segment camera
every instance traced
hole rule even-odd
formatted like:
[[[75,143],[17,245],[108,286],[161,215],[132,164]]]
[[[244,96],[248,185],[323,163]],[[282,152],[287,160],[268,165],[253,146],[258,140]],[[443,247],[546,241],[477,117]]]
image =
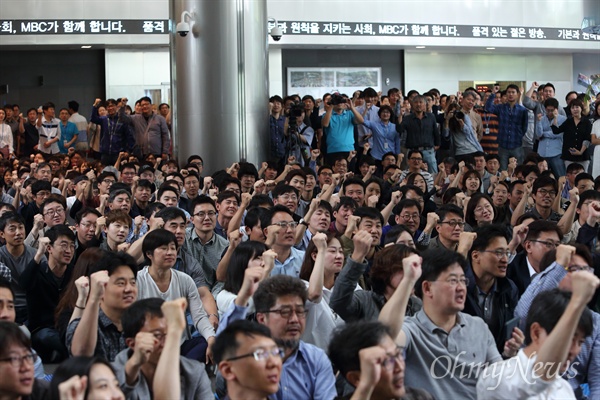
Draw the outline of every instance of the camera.
[[[461,120],[464,120],[465,116],[465,114],[461,111],[457,111],[454,113],[454,117]]]
[[[177,23],[176,29],[177,33],[182,37],[186,37],[188,34],[190,30],[190,25],[186,22],[182,22],[184,21]]]
[[[282,30],[278,27],[280,26],[275,25],[271,30],[270,32],[270,36],[274,39],[272,40],[278,41],[282,38],[283,34]]]
[[[330,104],[333,105],[337,105],[346,103],[347,101],[344,97],[337,93],[331,96]]]
[[[304,112],[304,104],[302,103],[295,102],[291,105],[289,114],[290,118],[296,118],[301,117],[303,112]]]

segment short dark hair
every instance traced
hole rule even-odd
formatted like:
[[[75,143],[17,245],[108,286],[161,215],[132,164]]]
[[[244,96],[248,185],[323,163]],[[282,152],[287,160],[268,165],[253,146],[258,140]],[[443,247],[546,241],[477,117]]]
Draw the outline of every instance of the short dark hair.
[[[216,205],[214,201],[211,197],[204,195],[200,195],[195,198],[192,201],[190,208],[192,212],[193,213],[195,209],[198,205],[205,204],[210,204],[216,211]]]
[[[165,192],[174,192],[179,200],[180,195],[178,187],[176,187],[172,186],[167,183],[164,183],[158,191],[156,198],[158,200],[160,199]]]
[[[152,317],[163,318],[164,316],[161,307],[164,302],[164,300],[160,298],[147,298],[138,300],[125,310],[121,318],[122,327],[122,331],[124,338],[134,338],[140,331],[144,325],[147,317]]]
[[[10,345],[15,344],[20,345],[28,349],[31,349],[31,342],[29,338],[17,324],[13,322],[5,321],[0,320],[0,355],[5,355],[4,352],[8,350]]]
[[[15,298],[14,288],[13,290],[13,288],[10,281],[8,279],[9,277],[4,276],[0,275],[0,288],[3,288],[9,290],[12,296],[13,302]]]
[[[41,180],[37,180],[31,184],[31,193],[34,195],[41,191],[46,191],[51,192],[52,188],[52,186],[50,182]]]
[[[441,206],[435,210],[436,213],[439,217],[439,222],[441,222],[445,219],[448,214],[454,214],[462,218],[464,218],[464,213],[462,209],[456,205],[454,204],[443,204],[445,205]]]
[[[407,159],[411,159],[409,158],[414,154],[418,154],[422,157],[423,155],[422,151],[415,149],[411,149],[413,150],[409,150],[407,155]]]
[[[403,271],[403,265],[402,260],[407,257],[413,254],[420,254],[416,249],[405,245],[397,244],[384,248],[375,254],[373,263],[370,272],[371,284],[373,292],[383,295],[387,286],[390,284],[391,280],[396,273]]]
[[[117,269],[124,266],[130,268],[135,278],[137,275],[138,267],[136,262],[134,258],[130,255],[124,252],[106,252],[98,262],[90,267],[90,276],[94,273],[100,271],[106,270],[109,276],[113,274]]]
[[[260,336],[270,338],[272,337],[269,329],[264,325],[242,319],[230,323],[216,338],[212,347],[213,357],[216,365],[230,357],[234,357],[237,350],[240,344],[237,340],[237,335],[242,335],[252,338],[256,336]]]
[[[547,186],[551,186],[555,192],[556,190],[557,192],[558,188],[557,181],[554,179],[550,177],[546,176],[543,176],[536,179],[533,184],[532,191],[533,194],[536,194],[539,189]]]
[[[394,243],[394,245],[402,233],[407,232],[411,237],[413,236],[411,232],[405,227],[407,226],[396,224],[398,225],[395,225],[386,233],[384,241],[384,246],[389,245],[387,244]]]
[[[178,218],[182,218],[184,222],[188,222],[184,211],[177,207],[165,207],[157,212],[155,215],[156,218],[161,218],[165,224],[170,221]]]
[[[585,172],[582,172],[576,176],[574,182],[575,186],[577,186],[581,180],[589,180],[593,182],[594,181],[594,177],[590,174]]]
[[[255,257],[262,255],[267,249],[265,244],[255,241],[247,241],[239,244],[232,253],[228,266],[223,290],[236,294],[238,293],[242,286],[244,279],[244,274],[249,262]]]
[[[24,217],[20,214],[16,212],[7,212],[3,214],[0,218],[0,231],[4,231],[4,230],[9,223],[14,223],[21,224],[25,227],[25,221]]]
[[[288,193],[294,193],[298,197],[299,193],[297,189],[287,184],[279,184],[271,191],[273,199],[277,198],[281,195]]]
[[[92,368],[95,364],[102,364],[106,366],[116,375],[115,371],[111,363],[100,357],[74,356],[76,357],[71,357],[62,362],[56,369],[53,375],[50,385],[50,399],[60,399],[58,386],[74,376],[88,377]],[[86,399],[89,391],[89,384],[85,394]]]
[[[482,251],[486,249],[495,238],[502,237],[509,241],[506,230],[502,225],[496,224],[491,224],[489,225],[485,225],[474,228],[477,235],[473,243],[469,252],[469,259],[471,259],[471,255],[473,251]]]
[[[241,184],[240,180],[231,176],[227,174],[226,175],[226,176],[221,177],[219,183],[218,181],[217,187],[220,193],[226,191],[227,186],[232,183],[237,185],[239,190],[241,191]]]
[[[339,198],[339,202],[337,203],[333,209],[334,212],[339,210],[341,207],[346,206],[351,207],[354,211],[358,206],[358,205],[355,200],[348,196],[340,196]]]
[[[525,240],[530,240],[529,241],[538,239],[543,232],[556,232],[559,238],[559,240],[563,240],[563,235],[556,222],[549,221],[545,220],[538,220],[531,222],[528,226],[528,231]]]
[[[152,192],[155,187],[153,183],[149,180],[145,179],[140,179],[137,181],[136,188],[147,188],[151,190]]]
[[[50,239],[50,244],[53,245],[59,237],[65,237],[71,241],[75,242],[75,235],[73,231],[66,225],[59,224],[52,227],[45,232],[45,236]]]
[[[583,192],[579,195],[579,201],[577,205],[577,209],[582,207],[584,202],[589,200],[600,201],[600,192],[594,189],[595,190],[587,190]],[[1,227],[0,230],[2,230]]]
[[[412,199],[406,199],[406,198],[402,200],[394,207],[393,212],[395,215],[399,215],[405,208],[416,207],[419,211],[420,214],[422,211],[420,203],[416,200]]]
[[[42,109],[44,111],[48,110],[50,108],[56,108],[54,103],[50,102],[47,102],[43,104]]]
[[[347,186],[352,185],[359,185],[363,190],[364,192],[365,187],[365,183],[362,179],[357,177],[353,177],[344,181],[342,190],[344,194],[346,194],[345,193]]]
[[[572,163],[568,165],[566,169],[566,173],[572,173],[576,171],[582,170],[583,171],[584,169],[582,165],[578,163]]]
[[[533,300],[527,314],[525,328],[525,346],[529,345],[532,341],[530,332],[532,324],[536,322],[549,334],[555,327],[569,304],[572,294],[556,288],[551,290],[540,292]],[[582,331],[585,337],[591,335],[593,330],[593,322],[592,311],[585,307],[579,319],[577,329]]]
[[[142,245],[142,250],[146,263],[150,264],[151,262],[150,257],[149,259],[148,254],[153,254],[155,249],[162,246],[168,245],[174,243],[176,247],[178,246],[176,237],[173,233],[162,228],[148,232],[144,237]]]
[[[506,89],[507,92],[508,89],[512,89],[516,90],[517,93],[520,93],[520,89],[517,85],[513,84],[509,84]]]
[[[275,275],[264,280],[260,283],[253,296],[255,308],[257,313],[262,313],[271,309],[276,303],[278,298],[285,296],[299,296],[303,304],[305,304],[308,296],[306,287],[302,281],[298,278],[285,275]]]
[[[547,98],[544,102],[544,107],[552,107],[558,109],[559,105],[559,103],[557,99],[555,98]]]
[[[234,198],[235,198],[239,205],[240,199],[240,198],[237,194],[231,190],[226,190],[224,191],[223,191],[218,194],[216,203],[220,203],[227,199]]]
[[[465,214],[465,221],[472,227],[476,227],[478,224],[475,218],[475,209],[480,200],[483,199],[487,200],[492,207],[494,214],[494,221],[498,217],[498,213],[495,207],[491,198],[487,194],[479,193],[479,192],[474,194],[468,202]]]
[[[360,364],[359,351],[362,349],[379,345],[387,334],[393,341],[391,329],[379,321],[364,321],[364,320],[346,324],[336,329],[333,334],[328,349],[328,355],[334,367],[340,370],[341,374],[345,377],[348,372],[355,371],[360,371]]]
[[[264,219],[261,218],[261,228],[264,229],[269,226],[270,226],[273,218],[276,213],[285,213],[293,217],[294,214],[285,206],[281,205],[275,205],[274,207],[269,210],[266,210],[269,212],[264,214]]]
[[[77,101],[73,100],[72,100],[67,103],[69,109],[71,109],[75,112],[78,112],[79,108],[79,103]]]
[[[66,202],[65,198],[61,195],[56,195],[52,194],[42,202],[41,206],[39,208],[42,215],[44,214],[44,211],[45,207],[52,203],[57,203],[61,205],[66,212]]]
[[[415,285],[415,294],[422,299],[423,295],[422,285],[424,281],[432,282],[437,280],[439,276],[451,266],[456,263],[464,270],[467,268],[467,260],[459,253],[444,249],[434,249],[423,252],[422,272],[421,276]]]
[[[248,175],[252,176],[256,179],[258,179],[258,172],[255,165],[254,164],[246,162],[240,162],[239,165],[239,169],[237,175],[240,180],[243,176]]]
[[[82,219],[88,215],[91,214],[98,216],[96,217],[100,217],[102,216],[100,212],[94,208],[89,207],[85,207],[76,214],[75,218],[76,224],[80,224]]]
[[[382,225],[384,224],[384,220],[382,215],[380,211],[375,208],[371,207],[359,207],[354,210],[353,216],[357,216],[361,218],[361,219],[366,217],[377,221],[380,221]]]
[[[107,177],[112,177],[116,180],[117,178],[115,173],[109,171],[105,171],[101,173],[100,173],[97,178],[97,182],[100,183],[104,181]]]

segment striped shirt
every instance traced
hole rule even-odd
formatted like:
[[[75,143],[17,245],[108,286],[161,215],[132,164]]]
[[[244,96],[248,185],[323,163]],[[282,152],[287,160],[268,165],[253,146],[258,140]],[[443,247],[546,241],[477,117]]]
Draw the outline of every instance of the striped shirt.
[[[483,128],[483,134],[480,143],[483,149],[486,154],[498,154],[498,128],[499,122],[498,117],[494,114],[486,112],[484,109],[478,109],[477,111],[480,115],[482,120]]]

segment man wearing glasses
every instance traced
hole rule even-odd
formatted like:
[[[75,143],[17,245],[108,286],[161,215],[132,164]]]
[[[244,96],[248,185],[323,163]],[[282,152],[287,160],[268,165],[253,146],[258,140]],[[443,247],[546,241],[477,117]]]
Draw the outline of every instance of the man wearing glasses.
[[[295,234],[298,223],[294,220],[292,212],[286,207],[282,205],[276,205],[264,219],[269,223],[262,224],[265,237],[267,237],[267,241],[272,237],[271,249],[277,253],[277,257],[275,260],[275,265],[270,276],[279,275],[286,275],[294,277],[299,277],[300,271],[304,258],[305,252],[294,247],[296,241]],[[275,231],[274,235],[269,233]]]
[[[264,280],[256,287],[262,276],[257,276],[252,269],[246,269],[242,286],[235,301],[224,314],[219,327],[218,335],[234,321],[245,319],[248,311],[248,300],[252,297],[256,311],[256,321],[270,329],[273,339],[284,351],[280,382],[276,395],[276,399],[287,400],[307,399],[322,400],[329,400],[336,397],[335,380],[330,361],[323,350],[300,340],[305,328],[306,318],[307,289],[300,279],[284,275],[273,276]],[[217,381],[217,395],[222,389]],[[271,378],[275,381],[275,373]]]
[[[466,270],[465,276],[469,281],[467,288],[467,296],[464,309],[465,313],[482,318],[486,323],[495,339],[498,351],[508,358],[514,356],[524,341],[523,333],[516,327],[512,333],[506,333],[511,336],[506,338],[505,329],[506,323],[514,318],[514,310],[517,304],[518,290],[515,284],[506,277],[509,261],[512,255],[504,227],[500,225],[485,225],[476,230],[477,235],[470,250],[471,268]]]
[[[195,198],[192,202],[191,207],[193,211],[191,219],[193,227],[187,229],[184,249],[192,254],[192,255],[200,264],[204,273],[208,287],[213,291],[217,288],[219,291],[223,284],[217,283],[216,274],[217,267],[222,255],[230,243],[221,236],[215,233],[215,228],[217,221],[217,209],[215,203],[210,197],[202,195]],[[232,192],[225,191],[219,195],[219,200],[223,194],[227,199],[236,201],[237,196]],[[221,207],[220,212],[226,212],[226,199],[221,200]],[[227,193],[233,194],[233,197],[227,197]]]
[[[541,262],[544,256],[550,251],[555,249],[561,243],[563,236],[560,230],[555,222],[537,220],[529,224],[527,235],[523,244],[524,250],[517,254],[508,267],[507,275],[515,284],[519,291],[519,296],[523,294],[531,282],[534,276],[541,272]]]
[[[422,169],[424,160],[422,152],[418,150],[409,150],[408,155],[408,169],[404,170],[401,174],[399,180],[401,182],[409,175],[413,173],[418,173],[422,175],[427,185],[427,190],[430,191],[434,188],[434,181],[433,177],[431,173],[427,171]],[[437,165],[435,165],[436,171],[437,173]],[[427,167],[431,169],[431,165]]]
[[[422,274],[419,267],[421,263],[419,258],[413,261],[409,272],[380,312],[379,320],[390,326],[394,340],[397,345],[405,348],[406,372],[403,380],[406,386],[427,388],[434,397],[440,399],[475,399],[478,376],[486,363],[494,363],[502,360],[491,333],[482,319],[463,313],[467,296],[467,288],[469,281],[464,274],[468,262],[459,253],[441,249],[425,252],[422,264]],[[423,308],[415,316],[403,318],[414,285],[416,295],[423,299]]]
[[[435,210],[439,218],[435,228],[438,234],[438,236],[431,240],[429,246],[430,249],[437,249],[441,248],[449,250],[456,251],[461,237],[461,233],[463,233],[465,224],[463,216],[464,214],[460,207],[452,204],[447,204]]]
[[[33,227],[25,240],[25,244],[37,248],[39,238],[45,235],[45,231],[55,226],[65,224],[66,218],[66,203],[64,197],[61,196],[51,195],[40,205],[40,214],[35,215]]]
[[[213,346],[213,357],[221,375],[227,383],[227,399],[234,400],[239,400],[251,398],[261,399],[268,398],[278,391],[283,361],[284,350],[278,346],[272,338],[269,330],[266,326],[245,320],[239,320],[232,323],[218,335]]]
[[[592,266],[592,257],[587,247],[581,244],[575,244],[574,246],[560,245],[549,256],[556,261],[535,277],[525,292],[521,297],[515,310],[515,316],[521,319],[520,325],[525,326],[526,319],[534,299],[541,292],[557,288],[571,292],[573,291],[571,280],[572,272],[585,271],[593,272]],[[590,394],[588,398],[593,399],[600,398],[600,357],[598,349],[600,345],[600,314],[592,311],[593,323],[593,332],[591,336],[587,336],[578,356],[572,364],[569,375],[569,382],[574,390],[581,390],[578,386],[584,383],[589,383]],[[572,371],[577,372],[574,377]]]

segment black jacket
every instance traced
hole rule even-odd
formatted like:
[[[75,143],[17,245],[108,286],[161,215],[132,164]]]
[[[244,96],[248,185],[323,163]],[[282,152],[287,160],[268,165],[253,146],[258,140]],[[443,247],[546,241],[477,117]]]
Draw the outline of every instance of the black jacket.
[[[524,251],[518,253],[508,267],[507,273],[507,277],[515,284],[518,290],[519,296],[523,294],[531,282],[531,278],[526,258],[528,254]]]
[[[504,336],[504,325],[514,317],[514,311],[517,305],[519,297],[518,290],[515,284],[508,277],[496,279],[496,293],[494,297],[492,321],[487,324],[495,340],[499,353],[503,353],[506,339]],[[481,317],[483,320],[484,314],[483,310],[479,307],[478,298],[478,294],[479,290],[476,285],[475,276],[470,266],[465,272],[465,276],[469,279],[469,284],[467,290],[467,296],[465,304],[464,312],[473,316]]]

